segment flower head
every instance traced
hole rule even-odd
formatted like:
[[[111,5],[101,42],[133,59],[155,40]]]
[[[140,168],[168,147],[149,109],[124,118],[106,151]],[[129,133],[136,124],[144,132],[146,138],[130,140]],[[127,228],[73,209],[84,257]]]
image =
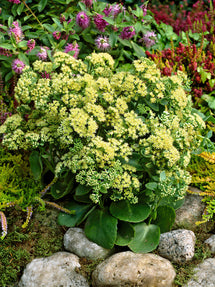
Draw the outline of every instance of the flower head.
[[[24,69],[25,65],[21,60],[17,59],[15,59],[12,64],[12,69],[13,69],[15,73],[20,74],[21,74],[23,69]]]
[[[123,28],[123,31],[121,33],[120,38],[124,39],[128,39],[132,38],[135,34],[135,30],[133,26],[131,26]]]
[[[9,34],[11,38],[13,36],[15,39],[16,43],[19,43],[24,38],[21,27],[19,27],[19,23],[16,21],[14,21],[9,29]]]
[[[68,43],[66,47],[65,48],[64,52],[67,53],[71,51],[75,51],[74,55],[72,56],[76,59],[77,59],[79,52],[79,45],[77,43],[71,44],[73,43]]]
[[[110,48],[109,39],[108,37],[104,36],[98,36],[95,41],[96,45],[99,50],[104,51],[108,50]]]
[[[7,0],[10,2],[16,4],[20,4],[22,2],[18,0]]]
[[[149,48],[155,44],[156,40],[156,34],[153,32],[146,32],[143,37],[143,38],[139,40],[139,41],[144,43],[147,48]]]
[[[96,26],[96,27],[99,31],[103,32],[105,31],[105,27],[108,25],[110,25],[103,19],[103,15],[97,14],[96,15],[94,18],[94,22]]]
[[[86,5],[86,7],[90,8],[92,6],[93,0],[85,0],[81,1]]]
[[[42,47],[40,47],[40,51],[37,53],[37,57],[38,56],[40,60],[46,60],[47,58],[47,49]]]
[[[57,31],[54,31],[53,33],[53,37],[57,40],[59,40],[61,36],[61,32]]]
[[[2,234],[1,239],[5,239],[4,238],[7,234],[7,220],[5,215],[1,210],[0,213],[0,217],[2,230]]]
[[[90,24],[90,19],[86,14],[86,13],[82,11],[83,12],[79,12],[76,17],[76,21],[77,25],[83,29],[86,29]]]
[[[34,49],[36,43],[34,39],[30,39],[29,41],[28,39],[27,46],[29,48],[28,52],[29,52],[33,49]]]

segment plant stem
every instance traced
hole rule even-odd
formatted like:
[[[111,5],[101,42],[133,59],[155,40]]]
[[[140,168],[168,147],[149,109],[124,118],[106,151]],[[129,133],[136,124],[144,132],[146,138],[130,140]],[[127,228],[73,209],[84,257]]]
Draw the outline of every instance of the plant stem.
[[[37,21],[44,31],[44,28],[42,24],[34,13],[29,6],[28,6],[24,0],[22,0],[23,3],[26,7],[31,13],[33,16]]]

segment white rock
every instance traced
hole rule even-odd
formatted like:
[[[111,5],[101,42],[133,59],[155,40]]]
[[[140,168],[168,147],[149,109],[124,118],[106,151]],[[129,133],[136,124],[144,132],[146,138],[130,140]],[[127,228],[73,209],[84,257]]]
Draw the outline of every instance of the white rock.
[[[215,234],[213,235],[206,240],[205,241],[204,243],[208,245],[210,249],[211,252],[214,253],[215,253]]]
[[[68,229],[64,236],[64,246],[66,250],[71,252],[79,256],[80,257],[84,257],[91,260],[103,259],[107,257],[112,253],[113,253],[113,250],[107,249],[104,248],[89,240],[86,236],[84,232],[81,228],[71,228],[69,229]]]
[[[215,287],[215,258],[210,258],[205,260],[194,269],[195,274],[194,274],[192,279],[189,281],[185,287]]]
[[[98,265],[92,275],[92,286],[99,287],[108,287],[112,286],[117,287],[125,286],[130,287],[136,286],[147,287],[168,287],[172,286],[175,276],[175,271],[171,263],[166,259],[154,254],[136,254],[130,251],[123,252],[117,253],[113,255]]]
[[[204,210],[206,204],[202,202],[202,197],[197,194],[187,194],[185,198],[185,200],[184,204],[180,208],[176,210],[176,217],[174,226],[176,227],[183,228],[191,230],[195,230],[196,227],[195,222],[202,220],[202,214]],[[190,190],[199,193],[202,191],[198,189],[193,187],[189,187]]]
[[[27,265],[22,276],[20,281],[18,285],[20,287],[59,287],[61,286],[65,287],[69,286],[70,287],[90,287],[86,279],[81,275],[75,272],[75,268],[80,268],[79,258],[75,255],[67,252],[58,252],[53,255],[45,258],[41,258],[35,259]]]
[[[178,263],[182,263],[190,260],[193,258],[195,249],[195,243],[196,239],[195,235],[193,231],[183,229],[179,229],[161,234],[160,238],[160,242],[158,247],[158,251],[161,256],[169,259],[170,261]]]

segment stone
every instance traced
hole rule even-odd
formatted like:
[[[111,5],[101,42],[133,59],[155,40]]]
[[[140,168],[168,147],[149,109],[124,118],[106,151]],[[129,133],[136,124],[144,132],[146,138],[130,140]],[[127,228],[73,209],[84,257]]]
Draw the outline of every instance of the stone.
[[[213,235],[206,240],[205,241],[204,243],[208,246],[211,252],[211,253],[215,253],[215,234]]]
[[[195,230],[197,226],[196,227],[195,222],[200,221],[202,220],[202,216],[205,206],[205,205],[202,201],[202,196],[201,196],[194,194],[190,194],[188,193],[185,198],[185,202],[184,203],[180,208],[176,210],[176,217],[174,227],[178,228],[184,228],[190,230]],[[198,189],[193,187],[189,187],[189,190],[199,193],[202,191]]]
[[[89,287],[87,280],[80,274],[76,272],[76,268],[80,268],[81,266],[79,262],[79,258],[75,255],[67,252],[58,252],[53,255],[45,258],[38,258],[31,261],[26,267],[18,285],[20,287],[68,287],[66,286],[73,287]]]
[[[71,252],[75,254],[80,257],[84,257],[91,260],[104,259],[108,257],[109,255],[113,253],[113,250],[104,248],[89,240],[86,236],[82,228],[71,228],[69,229],[68,229],[64,236],[64,246],[66,250]]]
[[[185,287],[215,287],[215,258],[210,258],[205,260],[194,269],[194,273],[195,272],[192,278],[190,279]]]
[[[192,259],[194,255],[195,247],[195,243],[196,239],[195,235],[193,231],[182,229],[178,229],[180,230],[175,230],[161,234],[160,237],[160,242],[158,247],[158,251],[159,255],[170,260],[172,262],[179,263],[183,263]]]
[[[130,287],[138,286],[145,287],[169,287],[173,285],[173,282],[176,275],[175,271],[171,263],[166,259],[154,254],[146,254],[134,253],[130,251],[123,252],[117,253],[111,256],[98,265],[92,274],[92,286],[97,287],[119,287],[123,286]]]

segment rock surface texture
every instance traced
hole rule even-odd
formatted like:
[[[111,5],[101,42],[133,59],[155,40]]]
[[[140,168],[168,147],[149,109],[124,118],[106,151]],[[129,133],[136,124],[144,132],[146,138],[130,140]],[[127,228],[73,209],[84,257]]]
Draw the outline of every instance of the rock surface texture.
[[[176,217],[174,226],[177,227],[181,228],[182,227],[191,230],[195,230],[196,227],[195,222],[201,220],[203,211],[204,211],[205,205],[202,201],[202,196],[200,196],[196,194],[187,194],[185,198],[184,204],[180,208],[176,210]],[[189,187],[189,190],[198,193],[202,191],[198,189],[193,187]]]
[[[193,231],[183,229],[179,229],[161,234],[160,238],[160,242],[158,247],[158,251],[161,256],[167,258],[173,262],[178,263],[182,263],[190,260],[193,258],[195,249],[195,243],[196,239],[195,235]]]
[[[89,285],[86,279],[81,275],[75,272],[75,268],[80,268],[79,258],[75,255],[67,252],[58,252],[51,256],[46,258],[41,258],[35,259],[30,263],[26,267],[20,281],[18,286],[21,287],[68,287],[66,286],[75,287],[88,287]]]
[[[214,287],[215,285],[215,258],[209,258],[204,261],[195,268],[195,273],[192,279],[190,280],[186,286],[187,287]]]
[[[132,252],[128,251],[126,252],[121,252],[113,255],[98,265],[92,275],[93,279],[93,286],[104,287],[113,286],[117,287],[124,286],[131,287],[135,286],[150,287],[168,287],[172,286],[176,274],[173,267],[169,261],[157,255],[153,254],[136,254]]]
[[[204,243],[208,246],[211,252],[211,253],[215,254],[215,234],[213,235],[206,240],[205,241]]]
[[[84,232],[81,228],[71,228],[65,233],[64,238],[64,246],[66,250],[71,252],[79,256],[80,257],[84,257],[91,260],[103,259],[105,258],[113,252],[112,250],[106,249],[94,243],[87,239]]]

